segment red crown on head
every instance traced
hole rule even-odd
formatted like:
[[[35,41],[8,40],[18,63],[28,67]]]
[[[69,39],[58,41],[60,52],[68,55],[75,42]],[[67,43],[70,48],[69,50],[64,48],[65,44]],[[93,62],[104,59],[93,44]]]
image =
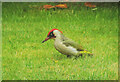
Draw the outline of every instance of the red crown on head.
[[[47,36],[53,31],[56,30],[60,31],[62,34],[63,32],[58,29],[54,28],[55,29],[50,30]]]

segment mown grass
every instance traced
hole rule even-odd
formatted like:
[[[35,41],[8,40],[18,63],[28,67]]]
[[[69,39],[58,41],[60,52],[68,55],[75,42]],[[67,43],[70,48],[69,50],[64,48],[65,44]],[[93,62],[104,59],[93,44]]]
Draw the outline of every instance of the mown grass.
[[[96,3],[98,6],[96,11],[92,11],[91,9],[87,9],[83,4],[85,3],[68,3],[66,4],[70,7],[67,9],[62,10],[58,9],[55,11],[52,10],[46,11],[35,8],[29,8],[29,5],[36,5],[38,6],[46,4],[50,4],[54,5],[57,3],[3,3],[2,10],[2,76],[3,80],[26,80],[24,79],[33,80],[45,80],[49,79],[54,80],[106,80],[118,80],[118,7],[117,3]],[[56,28],[60,30],[64,33],[64,35],[72,39],[80,44],[86,49],[91,52],[94,53],[94,57],[79,58],[75,60],[68,58],[64,55],[55,50],[54,46],[54,42],[55,41],[51,40],[48,41],[43,44],[41,42],[46,38],[47,34],[52,28]]]

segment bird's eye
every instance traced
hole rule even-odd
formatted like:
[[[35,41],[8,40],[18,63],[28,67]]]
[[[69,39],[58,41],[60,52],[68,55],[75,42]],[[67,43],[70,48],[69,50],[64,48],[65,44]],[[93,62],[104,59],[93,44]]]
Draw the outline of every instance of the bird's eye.
[[[52,31],[49,35],[49,37],[53,37],[54,35]]]
[[[50,35],[52,36],[54,34],[51,33]]]

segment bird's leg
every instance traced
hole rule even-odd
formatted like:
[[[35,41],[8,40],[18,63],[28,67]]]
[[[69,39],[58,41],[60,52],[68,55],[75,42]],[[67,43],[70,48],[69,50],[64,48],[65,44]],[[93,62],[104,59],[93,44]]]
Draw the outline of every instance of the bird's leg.
[[[75,56],[67,55],[67,59],[68,58],[74,59],[73,60],[78,58],[78,56]]]
[[[78,57],[81,56],[81,57],[84,56],[80,53]]]
[[[67,58],[70,58],[72,56],[68,55],[67,54]]]

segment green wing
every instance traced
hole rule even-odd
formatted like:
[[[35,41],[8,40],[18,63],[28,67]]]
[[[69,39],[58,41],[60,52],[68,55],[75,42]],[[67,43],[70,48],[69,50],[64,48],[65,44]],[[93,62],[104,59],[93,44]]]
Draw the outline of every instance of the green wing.
[[[81,54],[86,53],[90,55],[94,55],[92,53],[87,51],[88,50],[84,50],[82,46],[75,42],[70,39],[63,36],[62,35],[63,43],[63,44],[67,46],[71,46],[75,48],[79,51],[80,51]]]
[[[75,48],[79,51],[84,51],[83,47],[81,46],[77,43],[67,38],[63,38],[63,44],[67,46],[71,46]]]

